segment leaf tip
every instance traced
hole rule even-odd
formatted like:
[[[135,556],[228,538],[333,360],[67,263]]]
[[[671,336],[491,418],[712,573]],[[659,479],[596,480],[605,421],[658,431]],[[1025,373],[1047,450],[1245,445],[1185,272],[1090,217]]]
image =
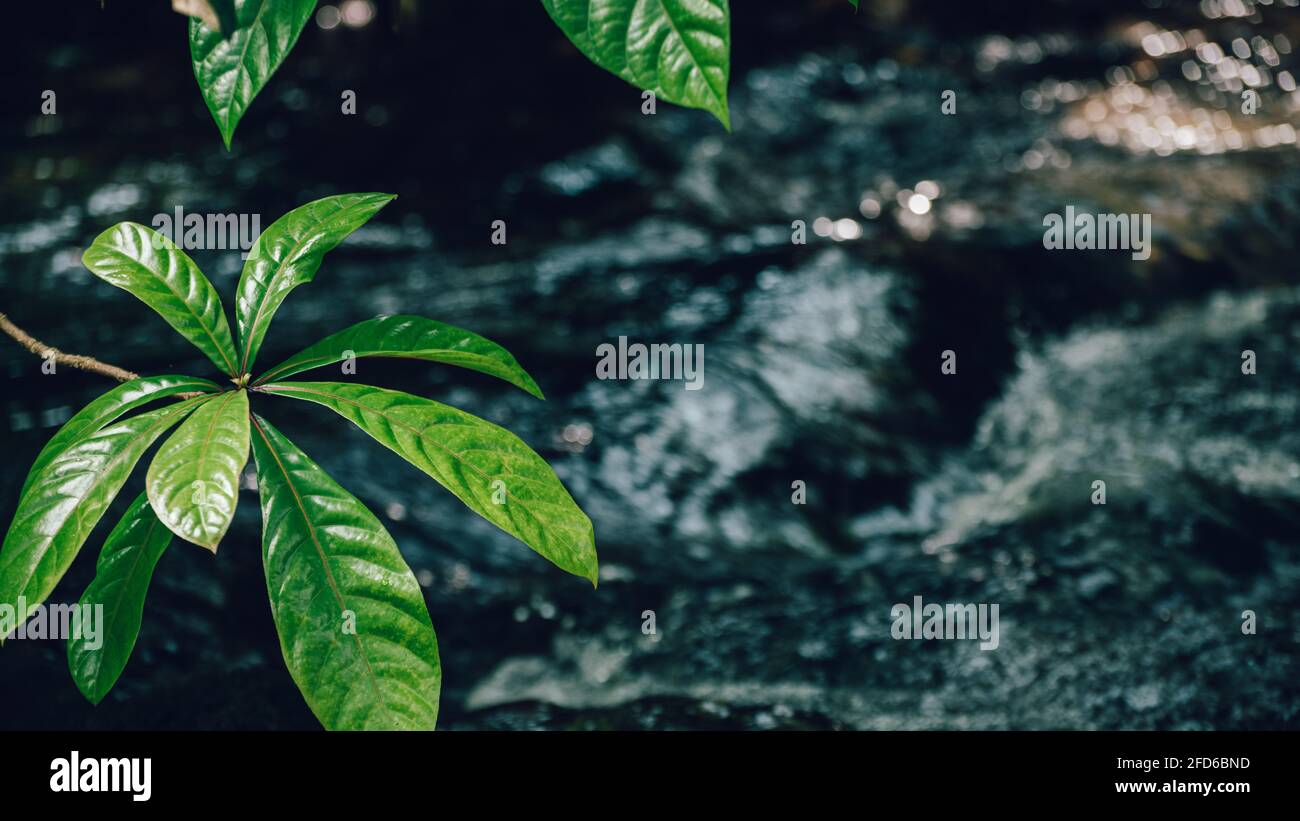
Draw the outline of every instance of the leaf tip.
[[[102,692],[98,692],[85,686],[74,674],[74,681],[78,690],[84,698],[94,706],[98,706],[103,700],[107,694],[107,691]]]
[[[711,111],[721,123],[726,131],[730,134],[732,131],[728,101],[724,98],[717,110]]]

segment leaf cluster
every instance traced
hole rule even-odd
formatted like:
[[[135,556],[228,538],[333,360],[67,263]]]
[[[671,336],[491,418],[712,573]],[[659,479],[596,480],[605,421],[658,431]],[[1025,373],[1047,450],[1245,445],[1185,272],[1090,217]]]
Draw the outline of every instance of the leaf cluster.
[[[439,483],[474,511],[562,569],[597,583],[597,562],[592,525],[546,462],[514,434],[477,416],[419,396],[362,384],[289,380],[300,373],[352,358],[392,357],[444,363],[487,373],[542,399],[537,383],[503,347],[470,331],[418,316],[385,316],[359,322],[321,340],[254,378],[251,372],[273,317],[291,290],[312,280],[326,255],[394,198],[390,194],[364,193],[326,197],[288,212],[259,235],[237,285],[234,334],[215,288],[184,251],[146,226],[122,222],[97,236],[82,258],[93,275],[136,296],[209,358],[231,385],[185,375],[144,376],[117,386],[76,413],[40,451],[22,487],[17,511],[0,548],[0,604],[13,607],[17,621],[0,625],[0,642],[45,602],[147,451],[161,439],[145,473],[144,488],[109,534],[80,605],[102,605],[104,623],[93,644],[83,632],[69,640],[67,659],[77,687],[95,704],[105,697],[125,668],[139,631],[147,589],[157,562],[175,537],[215,553],[234,517],[244,470],[252,449],[263,522],[262,552],[268,595],[286,665],[313,712],[327,729],[433,728],[442,678],[437,642],[420,587],[381,521],[251,406],[249,398],[277,397],[307,402],[332,410]]]

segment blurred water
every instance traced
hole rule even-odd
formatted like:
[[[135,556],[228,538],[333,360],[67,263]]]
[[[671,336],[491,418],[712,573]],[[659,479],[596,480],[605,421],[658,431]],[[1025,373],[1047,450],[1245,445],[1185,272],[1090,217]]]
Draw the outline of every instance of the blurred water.
[[[663,107],[653,119],[637,114],[638,96],[571,54],[538,8],[500,35],[509,61],[482,61],[447,31],[469,30],[500,12],[489,3],[394,21],[388,5],[366,30],[312,30],[251,111],[226,156],[189,76],[179,21],[147,9],[109,8],[89,23],[36,21],[20,81],[4,92],[5,110],[34,112],[32,89],[59,88],[58,118],[25,114],[3,121],[5,199],[0,205],[0,307],[44,341],[149,373],[210,368],[144,308],[80,268],[80,250],[107,225],[173,210],[261,213],[263,225],[302,200],[349,190],[388,190],[400,195],[280,310],[262,356],[266,365],[335,329],[382,312],[420,313],[479,331],[511,348],[547,392],[545,404],[472,373],[414,363],[363,361],[356,379],[438,398],[513,429],[548,458],[595,523],[602,568],[599,590],[555,570],[338,418],[269,399],[260,410],[385,519],[426,591],[444,662],[443,728],[629,728],[1296,727],[1297,536],[1300,295],[1295,288],[1297,69],[1300,15],[1291,3],[1001,5],[955,14],[946,4],[896,2],[855,17],[831,2],[736,10],[735,133],[726,136],[704,115]],[[159,565],[134,658],[114,693],[94,710],[79,699],[54,643],[7,643],[2,725],[42,727],[315,727],[282,665],[260,573],[258,500],[250,489],[217,558],[176,543]],[[59,421],[106,386],[98,376],[40,373],[38,359],[3,345],[5,452],[0,504],[7,521],[28,463]],[[1043,251],[1042,216],[1065,209],[1152,213],[1157,246],[1147,263],[1123,253]],[[617,336],[706,345],[706,386],[595,380],[595,347]],[[891,640],[889,606],[913,598],[1001,604],[1002,645]],[[242,265],[236,252],[195,253],[228,301]],[[91,576],[97,534],[55,596],[72,601]],[[338,89],[358,89],[358,117],[337,114]],[[509,246],[487,243],[492,219],[509,221]],[[940,351],[958,351],[958,374],[939,374]],[[1259,112],[1241,114],[1240,91],[1259,90]],[[789,243],[793,219],[810,226],[807,246]],[[1094,479],[1108,482],[1107,506],[1089,504]],[[1240,352],[1256,351],[1260,373],[1242,376]],[[1259,634],[1241,634],[1244,609],[1259,614]],[[957,116],[938,113],[944,91],[956,91]],[[791,503],[794,481],[806,482],[807,505]],[[642,634],[643,611],[655,611],[657,634]]]

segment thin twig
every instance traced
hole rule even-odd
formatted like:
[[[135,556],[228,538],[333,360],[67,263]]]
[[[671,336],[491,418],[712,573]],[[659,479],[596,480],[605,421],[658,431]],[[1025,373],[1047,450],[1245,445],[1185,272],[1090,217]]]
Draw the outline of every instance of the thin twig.
[[[139,378],[138,374],[116,366],[107,364],[89,356],[68,354],[39,341],[14,324],[4,313],[0,313],[0,329],[28,350],[43,358],[53,357],[55,362],[79,369],[100,374],[124,382]],[[176,399],[183,400],[211,393],[208,391],[193,391],[175,394]]]
[[[119,367],[107,364],[89,356],[65,353],[36,339],[17,326],[4,314],[0,312],[0,329],[29,351],[43,358],[52,359],[58,364],[103,375],[124,382],[137,379],[138,374]]]

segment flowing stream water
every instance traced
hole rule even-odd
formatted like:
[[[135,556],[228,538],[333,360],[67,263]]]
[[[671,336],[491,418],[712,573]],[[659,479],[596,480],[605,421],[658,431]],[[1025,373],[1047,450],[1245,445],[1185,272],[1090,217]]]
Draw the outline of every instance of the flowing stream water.
[[[900,0],[854,16],[836,3],[735,4],[734,134],[704,115],[667,106],[642,117],[637,94],[575,56],[538,8],[505,29],[488,55],[452,32],[487,24],[501,9],[429,10],[357,31],[312,29],[249,113],[227,155],[193,85],[178,19],[123,3],[35,23],[15,79],[0,92],[8,116],[0,127],[0,308],[43,341],[149,374],[211,369],[144,307],[82,268],[80,251],[109,224],[173,211],[259,213],[263,227],[301,201],[344,191],[386,190],[400,197],[340,250],[279,311],[261,358],[265,367],[344,325],[382,313],[418,313],[472,329],[509,347],[548,394],[544,403],[478,374],[425,363],[362,360],[356,379],[446,401],[512,429],[546,456],[594,522],[602,570],[598,590],[553,568],[347,423],[322,409],[264,397],[257,408],[383,518],[424,588],[445,665],[441,728],[1297,728],[1300,589],[1300,290],[1296,285],[1300,13],[1291,2],[987,4],[981,12]],[[58,642],[13,642],[4,647],[0,727],[314,728],[280,658],[260,565],[260,509],[250,487],[216,557],[177,541],[158,565],[134,657],[113,693],[95,709],[78,696]],[[107,386],[97,375],[41,373],[39,359],[2,344],[0,511],[8,521],[28,464],[59,422]],[[705,345],[705,385],[595,379],[596,347],[619,337]],[[1044,251],[1043,216],[1065,210],[1151,214],[1153,253]],[[1000,644],[891,639],[891,606],[914,601],[998,603]],[[242,261],[236,251],[194,253],[230,306]],[[91,577],[101,526],[53,598],[73,602]],[[44,87],[59,89],[58,117],[35,114]],[[359,114],[339,115],[339,89],[357,90]],[[508,246],[488,243],[492,220],[508,221]],[[957,352],[957,374],[940,373],[942,351]],[[793,221],[807,223],[808,244],[791,244]],[[1259,91],[1257,113],[1242,113],[1245,89]],[[1258,615],[1257,633],[1242,634],[1242,611]],[[1256,352],[1257,374],[1241,373],[1245,349]],[[1106,505],[1090,502],[1097,479],[1107,482]]]

